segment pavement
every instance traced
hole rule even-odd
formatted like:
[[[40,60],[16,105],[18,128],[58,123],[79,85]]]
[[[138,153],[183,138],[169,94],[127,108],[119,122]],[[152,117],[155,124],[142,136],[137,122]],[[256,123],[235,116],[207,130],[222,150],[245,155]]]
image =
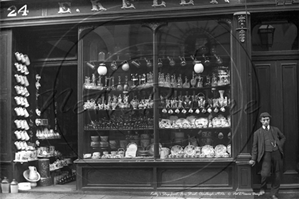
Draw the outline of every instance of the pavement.
[[[10,194],[0,194],[0,199],[193,199],[224,198],[229,199],[227,198],[237,199],[241,198],[245,199],[249,198],[260,199],[269,199],[270,197],[268,192],[262,196],[258,196],[255,192],[251,198],[240,193],[232,192],[231,196],[225,195],[227,196],[222,196],[223,192],[195,192],[193,193],[189,192],[182,195],[175,193],[160,192],[138,193],[114,192],[104,193],[106,192],[84,192],[76,191],[74,192],[63,193],[53,192],[21,192],[13,194],[9,193]],[[299,199],[299,190],[294,190],[286,191],[284,190],[279,193],[279,199]]]

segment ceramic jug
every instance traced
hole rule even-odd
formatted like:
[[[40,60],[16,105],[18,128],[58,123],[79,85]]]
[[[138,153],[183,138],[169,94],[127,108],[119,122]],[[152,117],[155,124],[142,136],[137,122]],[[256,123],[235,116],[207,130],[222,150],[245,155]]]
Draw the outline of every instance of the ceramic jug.
[[[38,178],[37,170],[36,167],[32,166],[29,166],[29,172],[28,179],[31,180],[37,180]]]
[[[162,159],[166,159],[168,156],[170,152],[170,149],[166,147],[162,147],[164,148],[161,148],[160,153],[160,158]]]

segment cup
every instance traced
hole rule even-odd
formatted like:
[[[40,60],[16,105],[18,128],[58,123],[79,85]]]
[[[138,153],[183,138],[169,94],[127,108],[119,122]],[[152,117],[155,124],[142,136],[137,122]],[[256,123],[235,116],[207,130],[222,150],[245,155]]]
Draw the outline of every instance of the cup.
[[[95,142],[99,141],[99,136],[91,136],[91,141]]]
[[[92,159],[99,159],[100,157],[100,152],[94,152],[92,156]]]
[[[100,136],[101,141],[103,142],[107,142],[108,140],[108,136]]]
[[[180,57],[179,55],[179,57],[181,61],[181,66],[185,66],[186,64],[186,62],[185,57]]]
[[[151,61],[146,58],[144,58],[146,62],[147,67],[152,67],[152,65]]]
[[[169,61],[170,66],[175,66],[175,62],[172,58],[168,57],[167,57]]]
[[[114,71],[117,70],[118,67],[116,61],[112,61],[111,65],[111,69]]]
[[[163,66],[162,59],[160,58],[158,58],[158,67],[162,67]]]

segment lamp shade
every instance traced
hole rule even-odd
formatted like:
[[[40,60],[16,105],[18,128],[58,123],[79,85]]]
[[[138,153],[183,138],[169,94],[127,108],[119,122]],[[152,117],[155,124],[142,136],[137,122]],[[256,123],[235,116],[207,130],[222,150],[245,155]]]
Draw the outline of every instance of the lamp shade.
[[[99,67],[98,67],[97,71],[99,75],[106,75],[107,73],[107,69],[104,63],[100,63]]]
[[[195,61],[194,70],[196,73],[202,73],[204,71],[204,67],[202,63],[199,61]]]
[[[127,61],[122,64],[122,68],[124,71],[128,71],[129,69],[129,65]]]

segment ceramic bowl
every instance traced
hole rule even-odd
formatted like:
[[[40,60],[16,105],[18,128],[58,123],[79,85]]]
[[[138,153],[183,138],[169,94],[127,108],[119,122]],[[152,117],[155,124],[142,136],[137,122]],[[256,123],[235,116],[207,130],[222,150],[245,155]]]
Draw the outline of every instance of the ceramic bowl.
[[[91,136],[91,141],[96,142],[100,141],[99,140],[99,136]]]
[[[100,146],[100,142],[95,141],[97,142],[92,141],[91,143],[91,147],[99,147]]]
[[[103,142],[107,142],[108,140],[108,136],[100,136],[101,141]]]
[[[31,188],[31,183],[27,182],[22,182],[18,183],[18,190],[24,191],[32,189]]]
[[[38,177],[37,180],[30,180],[29,177],[29,170],[25,170],[23,173],[24,178],[29,182],[38,182],[39,181],[41,177],[39,173],[37,172],[36,172]]]

